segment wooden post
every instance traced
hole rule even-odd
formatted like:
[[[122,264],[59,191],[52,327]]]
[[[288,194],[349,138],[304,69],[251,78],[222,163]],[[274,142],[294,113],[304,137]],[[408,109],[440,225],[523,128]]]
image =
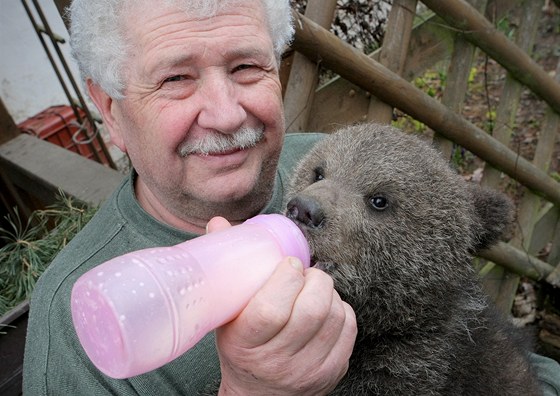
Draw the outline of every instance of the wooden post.
[[[302,131],[307,131],[309,116],[318,80],[319,65],[301,54],[295,53],[287,86],[284,97],[284,107],[285,111],[286,127],[289,132]],[[322,27],[329,28],[331,24],[336,6],[336,0],[309,0],[305,12],[306,17],[314,21]]]
[[[417,0],[394,0],[389,15],[386,27],[386,32],[381,49],[379,62],[386,67],[401,76],[403,72],[411,36],[412,28],[417,4]],[[376,97],[372,95],[368,111],[368,118],[369,120],[387,124],[392,121],[393,113],[393,107],[381,101]]]
[[[560,185],[546,173],[535,166],[483,131],[409,83],[405,80],[354,48],[340,40],[332,34],[298,13],[293,13],[296,20],[296,38],[292,47],[313,59],[321,59],[325,65],[351,82],[376,95],[386,102],[402,110],[429,126],[436,131],[459,144],[528,187],[542,194],[552,202],[560,205]]]
[[[447,73],[446,84],[441,100],[443,104],[452,110],[457,113],[461,113],[468,87],[468,80],[476,51],[476,47],[468,41],[461,35],[456,35],[454,40],[453,51]],[[453,153],[453,142],[435,132],[433,139],[434,146],[440,150],[444,158],[450,159]],[[487,4],[487,0],[471,0],[471,4],[479,11],[485,11]]]

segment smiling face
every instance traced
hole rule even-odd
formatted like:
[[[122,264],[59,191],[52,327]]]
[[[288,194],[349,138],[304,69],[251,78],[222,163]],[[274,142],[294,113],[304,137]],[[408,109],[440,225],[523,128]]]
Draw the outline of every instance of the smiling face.
[[[246,0],[209,18],[199,19],[190,18],[182,11],[172,7],[146,7],[123,25],[129,41],[129,59],[125,66],[125,98],[119,101],[108,98],[95,84],[89,83],[91,96],[102,112],[113,141],[122,151],[128,154],[138,174],[136,192],[141,205],[155,217],[180,228],[200,231],[210,217],[221,214],[235,223],[255,214],[265,206],[271,195],[277,163],[283,140],[284,124],[278,68],[260,1]],[[244,136],[235,140],[239,130]],[[187,147],[199,147],[190,152]],[[206,152],[197,151],[202,145]]]

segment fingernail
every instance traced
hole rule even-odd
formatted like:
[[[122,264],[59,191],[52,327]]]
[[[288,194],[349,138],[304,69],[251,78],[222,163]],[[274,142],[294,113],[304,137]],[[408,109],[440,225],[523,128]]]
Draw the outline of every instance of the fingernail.
[[[303,271],[303,263],[298,258],[294,257],[289,257],[289,261],[291,266],[297,270],[299,271]]]

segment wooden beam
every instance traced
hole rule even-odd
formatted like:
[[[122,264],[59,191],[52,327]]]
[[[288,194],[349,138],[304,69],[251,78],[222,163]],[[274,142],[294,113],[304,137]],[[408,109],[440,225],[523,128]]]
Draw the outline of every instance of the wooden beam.
[[[38,197],[45,203],[52,203],[59,189],[66,194],[86,203],[97,205],[104,201],[114,190],[122,179],[123,175],[116,171],[51,143],[26,134],[20,134],[19,136],[0,146],[0,165],[12,183]]]
[[[555,268],[551,265],[530,255],[526,252],[504,242],[500,242],[499,244],[494,246],[490,249],[484,251],[480,253],[480,257],[491,261],[517,274],[523,275],[538,281],[545,280],[548,276],[552,274]],[[551,283],[555,286],[559,286],[559,283]]]
[[[351,46],[343,42],[332,34],[298,13],[294,12],[296,35],[293,47],[314,60],[320,59],[329,68],[351,82],[374,94],[379,98],[409,114],[430,127],[435,131],[445,136],[501,170],[529,188],[543,195],[550,201],[560,205],[560,185],[546,173],[493,138],[458,114],[452,111],[405,80]]]
[[[284,97],[284,103],[286,126],[288,132],[308,131],[308,122],[311,110],[311,104],[313,101],[318,81],[319,65],[301,54],[295,53],[287,86]],[[336,7],[336,0],[309,0],[306,7],[305,16],[327,29],[330,27]]]

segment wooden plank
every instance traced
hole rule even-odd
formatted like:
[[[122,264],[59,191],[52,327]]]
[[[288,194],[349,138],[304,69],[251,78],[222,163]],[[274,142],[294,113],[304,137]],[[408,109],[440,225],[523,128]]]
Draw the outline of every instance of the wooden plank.
[[[556,223],[553,231],[553,235],[551,239],[551,246],[550,251],[547,258],[547,262],[553,266],[558,270],[560,267],[560,210],[557,206],[552,211],[556,216]]]
[[[343,126],[358,122],[362,122],[367,120],[368,109],[371,95],[363,89],[343,79],[336,79],[323,86],[317,94],[311,106],[311,116],[309,120],[309,131],[331,132]]]
[[[554,272],[546,279],[550,282],[558,282],[560,285],[560,215],[559,220],[556,224],[551,242],[551,247],[547,262],[556,267]],[[543,132],[548,140],[548,145],[552,147],[554,146],[555,140],[549,140],[556,137],[560,131],[560,115],[549,108],[546,113],[545,118],[545,122],[543,128]],[[560,82],[560,62],[559,60],[556,70],[556,79]],[[555,208],[556,212],[560,212],[559,206]],[[549,167],[549,162],[542,165]],[[543,142],[543,146],[547,143]]]
[[[5,334],[0,334],[0,360],[2,363],[2,368],[0,371],[0,394],[4,396],[17,396],[21,395],[22,389],[22,378],[24,351],[28,317],[27,312],[16,312],[21,313],[8,322],[10,327],[0,327],[0,331],[7,333]]]
[[[22,378],[24,351],[28,318],[29,302],[25,300],[0,318],[0,333],[5,333],[0,335],[0,362],[2,362],[2,370],[0,370],[0,395],[7,396],[17,396],[21,395],[22,389]]]
[[[417,4],[417,0],[394,0],[389,15],[386,26],[386,30],[382,46],[380,52],[379,62],[383,65],[397,74],[402,75],[410,41],[413,23]],[[373,96],[372,95],[368,109],[368,120],[385,124],[389,124],[392,120],[393,116],[393,107],[385,103]]]
[[[59,189],[63,191],[68,195],[90,204],[96,205],[104,201],[122,180],[123,175],[112,169],[48,142],[26,134],[22,134],[0,146],[0,164],[5,173],[14,184],[40,198],[46,203],[50,203]]]
[[[560,218],[560,212],[556,206],[549,202],[546,202],[540,209],[536,219],[534,229],[532,235],[529,251],[534,252],[539,252],[546,248],[547,246],[552,240],[555,234],[555,229]]]
[[[318,82],[319,69],[319,65],[303,55],[296,52],[294,56],[289,79],[285,90],[284,99],[284,106],[286,125],[287,132],[293,132],[308,131],[308,122],[311,108]],[[331,25],[336,7],[336,0],[309,0],[306,7],[305,14],[306,16],[320,25],[328,29]]]
[[[523,85],[508,71],[498,107],[496,111],[496,126],[492,133],[495,138],[506,145],[510,144]],[[509,273],[502,267],[495,267],[483,280],[486,291],[490,294],[499,309],[505,313],[509,313],[519,284],[520,276]],[[510,243],[514,246],[524,250],[528,249],[538,213],[541,203],[541,198],[527,191],[518,207],[517,226],[514,231],[514,235]],[[524,6],[524,15],[516,32],[515,43],[523,51],[531,54],[541,12],[542,1],[536,0]],[[499,189],[502,179],[502,171],[485,164],[481,185]],[[543,169],[539,160],[535,158],[533,162],[538,168]],[[548,157],[552,156],[551,152],[541,152],[541,156]]]
[[[453,111],[460,114],[463,106],[468,87],[468,82],[474,58],[476,47],[471,44],[460,35],[455,35],[452,57],[447,72],[446,84],[441,99],[442,103]],[[434,133],[433,142],[434,146],[440,150],[444,158],[451,159],[453,148],[453,142],[436,132]],[[478,10],[482,12],[486,9],[487,0],[472,0],[471,5]]]

